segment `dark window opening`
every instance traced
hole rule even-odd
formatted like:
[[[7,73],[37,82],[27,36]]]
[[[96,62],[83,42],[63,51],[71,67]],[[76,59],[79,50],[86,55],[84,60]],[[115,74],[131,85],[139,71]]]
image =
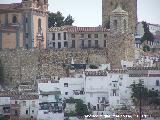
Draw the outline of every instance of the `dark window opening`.
[[[97,49],[99,45],[98,44],[98,40],[95,40],[95,46]]]
[[[62,34],[58,33],[58,40],[61,40],[61,35]]]
[[[81,43],[81,47],[84,48],[84,40],[82,40]]]
[[[75,48],[75,40],[72,40],[72,48]]]
[[[66,40],[66,32],[64,32],[64,40]]]
[[[68,83],[64,83],[64,87],[68,87]]]
[[[52,40],[55,40],[55,33],[52,33]]]
[[[55,48],[55,42],[53,42],[53,48]]]
[[[98,38],[98,34],[96,34],[95,33],[94,38]]]
[[[58,42],[58,48],[61,48],[61,42]]]
[[[68,47],[68,42],[64,42],[64,47],[68,48],[66,47]]]
[[[13,16],[12,21],[12,23],[17,23],[17,16]]]
[[[88,47],[91,48],[91,40],[88,40]]]
[[[28,110],[26,110],[26,114],[28,114]]]

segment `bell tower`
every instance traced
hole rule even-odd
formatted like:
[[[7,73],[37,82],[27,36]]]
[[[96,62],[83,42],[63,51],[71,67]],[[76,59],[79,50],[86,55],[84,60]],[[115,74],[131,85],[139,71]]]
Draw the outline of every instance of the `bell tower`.
[[[124,11],[119,4],[116,9],[111,12],[110,21],[110,39],[107,44],[108,48],[108,53],[109,63],[111,64],[111,68],[114,69],[120,69],[122,68],[121,63],[122,60],[130,62],[133,62],[134,58],[134,36],[130,31],[128,25],[128,12]]]
[[[23,17],[24,15],[24,19],[26,22],[24,24],[25,34],[24,36],[28,35],[26,36],[28,37],[24,37],[24,44],[26,44],[26,48],[38,48],[40,47],[45,49],[47,46],[47,39],[48,21],[48,0],[23,0],[22,3],[23,9],[25,9],[24,12]]]
[[[117,33],[125,33],[129,31],[128,24],[128,12],[127,12],[123,10],[122,9],[119,4],[118,7],[114,10],[111,12],[110,21],[110,29],[112,33],[112,34]]]
[[[112,11],[116,9],[119,4],[121,5],[121,8],[127,12],[128,12],[128,26],[133,34],[134,32],[135,34],[136,29],[137,19],[137,0],[102,0],[102,25],[108,28],[110,28],[110,19]]]

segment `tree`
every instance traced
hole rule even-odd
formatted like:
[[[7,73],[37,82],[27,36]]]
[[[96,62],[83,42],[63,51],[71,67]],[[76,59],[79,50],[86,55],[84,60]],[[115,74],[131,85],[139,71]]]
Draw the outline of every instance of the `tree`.
[[[138,83],[140,84],[135,84],[135,83],[131,85],[132,89],[132,92],[131,97],[135,105],[138,105],[140,100],[140,97],[144,104],[145,103],[146,103],[150,105],[150,104],[159,105],[160,105],[160,101],[159,103],[160,100],[158,91],[156,91],[150,90],[142,86],[142,84]],[[141,90],[141,95],[140,93]]]
[[[97,69],[99,68],[95,65],[91,64],[89,66],[90,69]]]
[[[75,108],[76,108],[75,112],[72,111],[72,113],[67,113],[64,115],[68,116],[66,115],[71,116],[81,116],[88,115],[89,114],[88,109],[86,103],[85,105],[81,99],[77,99],[71,98],[70,99],[66,99],[65,102],[68,103],[72,104],[76,104]]]
[[[143,51],[146,52],[150,51],[150,47],[148,45],[144,45],[143,47]]]
[[[71,15],[68,15],[64,21],[64,24],[67,25],[72,25],[74,22],[74,20]]]
[[[74,21],[74,20],[71,15],[69,15],[65,18],[59,10],[57,13],[52,13],[54,12],[49,13],[48,22],[48,26],[49,28],[53,26],[54,27],[60,27],[64,25],[72,25]]]
[[[61,12],[58,11],[57,13],[52,13],[54,12],[49,13],[48,22],[48,27],[53,27],[51,26],[55,27],[59,27],[64,25],[64,17]]]
[[[142,23],[143,25],[144,30],[144,34],[142,38],[141,37],[141,42],[142,44],[145,40],[149,41],[153,41],[152,42],[154,41],[154,37],[152,33],[150,32],[149,27],[147,23],[143,21]]]
[[[76,106],[76,110],[77,116],[82,116],[90,114],[89,113],[87,107],[87,105],[83,103],[83,101],[79,99],[78,101],[77,99]]]

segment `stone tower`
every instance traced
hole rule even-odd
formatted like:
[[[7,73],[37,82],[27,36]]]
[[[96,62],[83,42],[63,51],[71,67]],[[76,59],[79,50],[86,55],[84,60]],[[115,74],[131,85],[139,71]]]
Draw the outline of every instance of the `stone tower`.
[[[111,12],[110,21],[110,40],[108,42],[108,56],[110,64],[112,69],[118,69],[122,68],[121,64],[121,60],[128,61],[128,62],[132,62],[134,59],[134,35],[129,32],[128,32],[130,28],[128,26],[128,12],[124,11],[119,5],[116,9]]]
[[[136,29],[137,19],[137,0],[102,0],[102,25],[105,26],[109,27],[109,24],[111,13],[118,5],[119,4],[121,5],[122,9],[128,12],[129,16],[129,27],[131,31],[130,32],[134,33]]]
[[[48,0],[22,0],[22,8],[25,9],[24,13],[22,14],[28,18],[28,25],[24,25],[25,31],[27,34],[28,32],[28,38],[30,39],[24,38],[24,41],[27,47],[30,48],[39,48],[41,45],[41,48],[46,48],[47,40],[47,34],[46,32],[48,28]]]

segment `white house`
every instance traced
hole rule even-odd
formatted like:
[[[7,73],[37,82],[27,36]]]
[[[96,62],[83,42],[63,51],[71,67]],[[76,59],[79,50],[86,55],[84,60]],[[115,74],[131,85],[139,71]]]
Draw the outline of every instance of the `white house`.
[[[54,80],[42,80],[38,82],[39,101],[39,106],[38,115],[37,119],[40,120],[63,120],[64,118],[63,107],[62,105],[61,92],[59,88],[59,82],[58,82]]]

